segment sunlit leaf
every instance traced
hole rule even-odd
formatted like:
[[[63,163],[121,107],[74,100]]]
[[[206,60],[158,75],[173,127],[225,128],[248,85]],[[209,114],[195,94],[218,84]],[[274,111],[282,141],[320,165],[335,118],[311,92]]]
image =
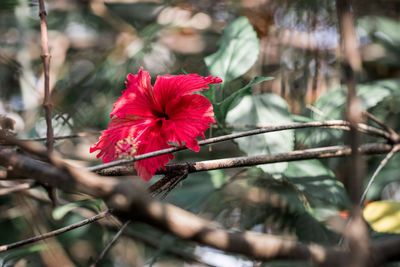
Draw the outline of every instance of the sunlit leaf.
[[[283,124],[292,122],[285,100],[274,94],[260,94],[262,95],[244,96],[236,107],[229,111],[226,120],[226,122],[233,126],[237,125],[276,124]],[[293,142],[294,136],[293,131],[289,130],[290,131],[281,131],[241,138],[235,140],[238,144],[240,149],[250,155],[260,155],[265,154],[282,153],[292,151],[293,147]],[[281,173],[287,168],[287,162],[281,162],[283,163],[278,163],[263,165],[259,166],[265,171],[271,173]]]
[[[229,110],[233,108],[242,97],[246,95],[250,95],[252,86],[260,83],[266,81],[272,80],[274,78],[272,77],[255,77],[253,80],[243,87],[230,95],[230,96],[226,98],[222,101],[221,102],[214,105],[214,109],[215,115],[220,122],[223,122]]]
[[[211,74],[219,77],[226,83],[242,75],[250,69],[257,60],[259,52],[259,41],[255,31],[246,17],[239,17],[226,27],[218,44],[219,48],[217,52],[205,58],[205,62]]]
[[[342,87],[334,90],[329,90],[313,103],[313,106],[321,112],[313,112],[311,118],[314,120],[345,119],[344,111],[345,112],[347,97],[347,87]],[[393,79],[389,80],[384,80],[366,84],[361,84],[357,86],[357,94],[360,100],[362,110],[367,110],[374,107],[384,99],[384,98],[389,97],[395,92],[400,90],[400,80]],[[302,129],[296,130],[296,137],[303,143],[310,146],[323,146],[340,144],[344,142],[343,130],[325,129],[319,129],[311,128],[309,129]]]
[[[349,207],[349,202],[346,191],[342,183],[336,179],[334,173],[317,160],[307,160],[305,161],[289,162],[287,170],[284,173],[285,177],[297,187],[304,195],[313,208],[322,207],[320,208],[328,209],[329,207],[336,208],[339,210]]]
[[[365,219],[375,231],[382,232],[400,233],[400,203],[396,202],[377,201],[369,204],[365,207],[363,215]]]

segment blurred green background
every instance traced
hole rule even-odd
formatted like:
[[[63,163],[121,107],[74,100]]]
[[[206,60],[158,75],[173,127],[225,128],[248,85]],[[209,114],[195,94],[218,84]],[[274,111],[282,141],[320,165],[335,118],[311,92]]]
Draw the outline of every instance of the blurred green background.
[[[128,0],[51,0],[46,3],[51,64],[50,81],[54,106],[53,121],[55,136],[84,132],[90,134],[86,137],[57,141],[55,148],[73,164],[87,166],[101,162],[88,152],[100,131],[106,128],[110,120],[109,113],[124,88],[125,77],[129,73],[135,74],[141,66],[150,72],[153,82],[158,75],[169,74],[196,73],[204,76],[212,74],[224,78],[224,84],[205,93],[213,104],[218,122],[207,137],[220,135],[261,125],[334,119],[343,119],[346,102],[346,92],[341,71],[340,37],[335,1],[298,0],[294,1],[253,0],[144,1]],[[192,174],[167,196],[166,201],[219,223],[233,231],[245,229],[274,234],[301,241],[335,245],[340,237],[335,231],[335,225],[343,223],[343,215],[349,207],[348,195],[342,183],[346,178],[346,159],[326,159],[264,165],[256,167],[221,170]],[[0,5],[0,116],[11,118],[15,123],[10,131],[21,138],[44,137],[46,133],[43,107],[43,81],[38,2],[31,0],[1,0]],[[400,126],[400,4],[397,0],[352,1],[363,67],[357,90],[364,108],[398,132]],[[193,261],[193,256],[212,266],[309,266],[306,262],[276,261],[264,263],[224,253],[183,241],[143,224],[133,223],[104,260],[103,266],[203,266]],[[52,211],[43,190],[36,188],[23,193],[0,195],[0,244],[6,244],[73,223],[105,208],[102,202],[80,194],[59,192],[64,205]],[[104,223],[89,225],[62,235],[53,240],[0,254],[0,263],[6,266],[87,266],[101,251],[121,224],[115,219],[107,219]],[[175,162],[202,160],[243,155],[255,155],[286,152],[296,149],[345,144],[345,132],[338,130],[313,128],[279,132],[245,138],[204,148],[198,153],[188,151],[176,153]],[[400,201],[400,167],[397,154],[380,173],[367,196],[367,201]],[[400,232],[400,221],[386,227],[371,230],[372,239]],[[384,156],[366,156],[367,169],[366,178],[370,177]],[[363,136],[363,142],[375,142],[377,138]],[[400,212],[400,208],[392,205],[393,213]],[[382,218],[390,216],[384,212]]]

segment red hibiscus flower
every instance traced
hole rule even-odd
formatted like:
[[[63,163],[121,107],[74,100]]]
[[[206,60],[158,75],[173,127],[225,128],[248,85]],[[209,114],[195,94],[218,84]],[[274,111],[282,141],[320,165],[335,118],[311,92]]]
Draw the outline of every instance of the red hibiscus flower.
[[[223,81],[219,78],[210,76],[204,77],[195,74],[171,76],[167,75],[157,77],[154,87],[150,84],[151,79],[148,73],[141,68],[137,75],[127,74],[126,88],[119,99],[114,103],[114,107],[110,115],[112,119],[107,129],[103,131],[98,142],[90,148],[90,153],[100,149],[97,158],[103,156],[103,163],[111,162],[121,156],[133,156],[171,147],[170,143],[176,143],[187,147],[197,152],[200,148],[195,137],[200,136],[204,139],[204,131],[209,127],[209,123],[215,123],[212,104],[204,96],[191,93],[208,89],[208,84],[219,83]],[[165,164],[175,157],[171,154],[167,154],[135,162],[135,167],[143,180],[148,181],[160,167],[165,169]]]

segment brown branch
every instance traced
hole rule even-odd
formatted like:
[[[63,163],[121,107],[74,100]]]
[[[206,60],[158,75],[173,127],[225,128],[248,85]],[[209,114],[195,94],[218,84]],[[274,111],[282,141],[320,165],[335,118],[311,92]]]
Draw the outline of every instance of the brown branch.
[[[83,133],[72,134],[72,135],[59,136],[55,136],[54,135],[53,140],[59,140],[76,138],[92,136],[98,135],[101,133],[97,132],[81,132]],[[47,139],[47,137],[36,137],[38,138],[33,138],[20,139],[18,140],[26,142],[29,141],[46,141]]]
[[[176,257],[189,262],[196,262],[202,265],[206,266],[215,267],[203,262],[196,256],[179,248],[172,247],[168,247],[164,249],[168,253]],[[160,243],[150,238],[146,235],[141,233],[130,231],[125,231],[121,234],[129,238],[142,243],[153,248],[158,249],[160,248]],[[35,191],[31,190],[29,191],[23,192],[26,196],[30,197],[46,205],[52,205],[51,201],[47,198],[46,199],[46,194],[40,191]],[[82,208],[77,208],[70,212],[72,212],[77,214],[83,217],[88,218],[94,216],[92,211]],[[99,220],[96,222],[103,226],[107,227],[107,229],[114,232],[117,232],[121,229],[113,223],[103,220]],[[61,199],[60,199],[61,204],[66,204],[69,203]]]
[[[376,177],[382,169],[392,157],[394,154],[400,150],[400,145],[395,145],[392,149],[385,157],[380,163],[376,170],[375,170],[368,183],[360,199],[359,204],[361,207],[370,188]]]
[[[308,149],[291,151],[291,152],[266,155],[253,156],[229,158],[194,162],[179,163],[166,165],[166,170],[161,170],[156,173],[159,174],[167,174],[171,172],[175,172],[182,171],[182,169],[187,169],[189,173],[213,170],[217,169],[243,167],[280,162],[305,160],[310,159],[314,159],[349,156],[351,153],[351,148],[348,146],[331,146],[329,147],[314,148]],[[390,152],[393,146],[389,144],[379,143],[371,143],[360,146],[359,150],[361,154],[381,154]],[[97,174],[105,176],[116,176],[137,174],[135,170],[132,166],[118,166],[98,171]]]
[[[318,127],[337,128],[345,130],[349,130],[349,122],[341,120],[332,120],[328,121],[319,122],[299,123],[295,123],[283,125],[272,125],[268,127],[236,133],[231,134],[207,139],[202,141],[197,142],[202,146],[214,143],[221,142],[243,137],[260,134],[279,131],[297,129],[314,127]],[[186,147],[181,146],[179,147],[174,147],[135,156],[130,159],[117,160],[109,163],[101,164],[87,168],[87,170],[92,171],[98,171],[115,166],[128,164],[137,161],[161,155],[175,152],[187,149]],[[363,124],[358,124],[359,131],[372,135],[382,137],[386,139],[390,138],[390,135],[386,132],[376,128]]]
[[[126,179],[120,180],[107,177],[101,177],[81,169],[77,169],[70,171],[52,166],[46,163],[36,161],[26,156],[17,153],[9,149],[0,149],[0,165],[13,168],[15,172],[20,172],[23,177],[28,176],[33,179],[65,191],[76,191],[91,195],[97,198],[103,198],[116,216],[123,220],[133,220],[143,222],[171,233],[183,239],[190,240],[228,252],[237,253],[259,260],[286,259],[308,260],[324,266],[328,263],[332,266],[344,266],[349,256],[349,252],[343,249],[314,245],[308,245],[266,234],[251,232],[237,232],[233,233],[217,226],[213,223],[175,206],[151,199],[147,193],[146,189],[141,181],[135,179],[131,180]],[[393,249],[388,249],[388,255],[385,251],[386,244],[380,245],[379,255],[374,250],[374,244],[372,244],[371,255],[371,262],[377,258],[382,259],[387,259],[393,256]],[[390,145],[379,144],[381,150],[390,149]],[[400,239],[389,244],[400,246]]]
[[[131,221],[129,220],[124,223],[115,235],[107,245],[98,257],[94,262],[94,263],[89,266],[93,267],[98,266],[98,264],[102,261],[104,257],[108,252],[124,231]]]
[[[53,105],[51,100],[50,85],[50,59],[51,57],[48,46],[48,39],[47,24],[46,19],[47,13],[45,7],[44,0],[39,0],[39,15],[40,19],[41,39],[41,44],[42,48],[41,55],[43,61],[44,73],[44,99],[43,106],[45,110],[45,117],[47,128],[47,138],[46,143],[47,151],[50,153],[54,150],[54,142],[52,122],[52,111]],[[57,198],[55,189],[44,186],[48,193],[50,198],[55,206],[57,205]]]
[[[344,235],[348,240],[348,244],[351,252],[349,266],[362,267],[368,264],[370,249],[370,242],[365,221],[363,220],[361,208],[359,202],[362,192],[362,187],[364,176],[364,163],[359,150],[361,143],[361,137],[357,129],[357,124],[362,121],[361,105],[356,90],[357,80],[360,74],[361,68],[361,57],[358,48],[358,44],[355,29],[354,17],[351,8],[351,0],[336,0],[336,5],[341,36],[341,42],[344,53],[344,60],[343,64],[347,89],[347,99],[346,118],[350,123],[349,142],[352,152],[349,161],[349,166],[347,176],[344,183],[348,192],[352,204],[351,211],[351,217],[345,230]]]
[[[208,264],[202,261],[200,258],[193,254],[184,250],[183,250],[178,247],[170,246],[168,247],[162,248],[163,249],[168,253],[175,257],[179,258],[187,262],[192,262],[201,264],[200,265],[200,266],[204,266],[215,267],[214,265]],[[160,244],[159,240],[154,240],[148,237],[147,235],[136,232],[126,231],[124,231],[123,234],[125,236],[135,240],[141,242],[145,245],[146,245],[155,249],[161,249],[162,244]]]
[[[0,188],[0,196],[8,194],[22,191],[30,189],[36,186],[38,184],[35,182],[27,182],[23,183],[6,183],[9,185],[4,188]],[[2,185],[2,182],[0,182],[0,185]]]
[[[47,233],[30,238],[13,243],[5,245],[0,246],[0,252],[2,252],[29,244],[55,236],[80,227],[85,225],[96,221],[105,217],[109,212],[109,210],[106,210],[90,218],[83,220],[79,222]]]
[[[53,151],[53,146],[54,142],[53,138],[52,117],[51,119],[52,109],[53,105],[52,105],[50,93],[49,77],[50,71],[49,72],[50,64],[50,55],[48,45],[47,23],[46,20],[47,13],[45,7],[44,0],[39,0],[39,6],[40,10],[39,13],[40,19],[41,37],[41,41],[42,49],[41,56],[43,61],[44,71],[44,101],[43,105],[45,110],[46,115],[47,133],[47,138],[46,145],[49,152]]]
[[[383,128],[387,132],[391,135],[391,136],[390,140],[396,143],[400,142],[400,135],[395,132],[392,128],[387,125],[382,121],[376,117],[372,114],[367,111],[364,111],[363,114],[364,115],[369,118],[373,121],[375,122]]]
[[[285,240],[269,235],[249,232],[239,233],[231,233],[221,228],[217,227],[212,223],[177,207],[154,200],[149,197],[143,183],[137,180],[120,180],[98,176],[83,169],[77,169],[69,172],[64,169],[60,169],[45,163],[37,161],[8,149],[1,149],[0,154],[0,165],[10,167],[23,176],[27,176],[38,181],[65,191],[76,191],[105,199],[110,207],[116,215],[125,220],[135,220],[144,222],[167,231],[181,238],[191,240],[229,252],[237,253],[261,260],[266,260],[275,258],[309,260],[319,263],[332,259],[336,262],[344,259],[342,251],[317,245],[307,245],[292,241]]]

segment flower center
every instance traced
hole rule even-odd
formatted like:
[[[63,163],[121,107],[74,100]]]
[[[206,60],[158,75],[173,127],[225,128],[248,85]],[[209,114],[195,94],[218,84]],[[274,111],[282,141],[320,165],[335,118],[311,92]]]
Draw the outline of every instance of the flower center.
[[[127,138],[120,140],[116,143],[115,147],[115,151],[118,157],[132,157],[136,152],[140,141],[136,141],[133,137],[127,137]]]
[[[167,119],[165,120],[169,120],[169,116],[168,115],[164,113],[164,114],[161,115],[161,117]]]
[[[153,110],[153,114],[159,118],[164,118],[165,120],[169,120],[169,116],[166,114],[164,110],[163,111],[162,113],[158,112],[154,112]]]

